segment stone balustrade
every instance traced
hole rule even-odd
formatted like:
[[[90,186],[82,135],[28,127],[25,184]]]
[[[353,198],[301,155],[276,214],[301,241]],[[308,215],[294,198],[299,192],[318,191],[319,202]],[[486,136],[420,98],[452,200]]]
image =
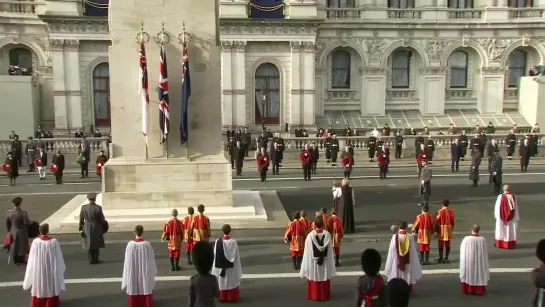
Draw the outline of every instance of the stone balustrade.
[[[81,139],[77,138],[51,138],[49,139],[42,139],[36,140],[40,146],[44,147],[47,153],[51,156],[59,149],[65,155],[66,167],[77,167],[76,161],[78,154],[78,149],[81,143]],[[88,138],[86,139],[89,144],[91,151],[91,162],[93,163],[99,155],[100,150],[104,150],[107,155],[109,151],[108,146],[108,140],[107,136],[102,138]],[[0,154],[4,157],[1,157],[0,163],[3,163],[3,160],[9,151],[11,151],[13,140],[0,140]],[[29,141],[28,140],[21,140],[23,152]]]
[[[33,0],[22,1],[14,0],[0,0],[0,13],[4,15],[36,15],[36,5],[39,5]]]

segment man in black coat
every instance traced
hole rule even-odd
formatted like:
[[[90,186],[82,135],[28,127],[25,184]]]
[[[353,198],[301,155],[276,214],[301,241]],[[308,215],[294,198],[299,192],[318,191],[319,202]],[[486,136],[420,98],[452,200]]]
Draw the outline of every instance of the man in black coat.
[[[511,160],[513,155],[514,154],[517,143],[517,139],[514,130],[511,130],[507,137],[506,138],[505,142],[507,146],[507,156],[508,160]]]
[[[464,158],[467,152],[468,144],[468,139],[465,130],[462,130],[462,132],[460,136],[459,137],[460,151],[461,149],[460,160],[464,162]]]
[[[104,229],[106,222],[102,209],[102,207],[95,203],[97,195],[94,193],[89,193],[87,196],[89,203],[82,206],[80,213],[79,230],[83,239],[83,248],[88,251],[88,259],[90,264],[99,264],[99,252],[100,248],[105,248],[104,232],[108,229]]]
[[[479,168],[481,163],[482,157],[480,151],[478,147],[474,147],[471,153],[472,157],[472,161],[469,172],[469,178],[472,182],[472,187],[476,187],[478,186],[479,178]]]
[[[369,161],[371,162],[374,160],[377,147],[377,140],[375,136],[371,135],[368,140],[367,144],[368,154]]]
[[[312,154],[311,168],[311,172],[312,174],[316,174],[317,168],[317,164],[319,160],[319,156],[320,157],[318,145],[315,143],[313,143],[312,146],[311,150]]]
[[[57,165],[57,169],[55,173],[55,178],[57,186],[58,185],[62,184],[63,174],[65,167],[65,158],[64,156],[59,149],[54,156],[53,155],[52,162],[53,164]]]
[[[13,140],[11,144],[11,152],[12,152],[15,159],[17,160],[18,166],[22,166],[22,156],[23,152],[22,148],[22,144],[19,139],[19,137],[18,135],[14,135],[13,138]]]
[[[271,150],[271,161],[272,165],[273,175],[278,175],[279,173],[279,169],[282,156],[282,150],[278,143],[279,142],[274,142],[272,147]],[[278,141],[278,140],[279,139],[275,140]]]
[[[521,171],[527,171],[527,169],[532,153],[531,148],[532,150],[531,145],[529,141],[529,138],[525,138],[521,143],[519,149],[519,153],[520,161]]]
[[[401,159],[402,154],[403,138],[400,131],[397,131],[395,138],[395,159]]]
[[[502,178],[502,165],[503,163],[502,158],[499,154],[499,150],[500,149],[496,148],[494,150],[494,154],[491,159],[490,168],[490,176],[489,183],[493,184],[493,195],[497,195],[501,194]]]
[[[459,170],[459,164],[461,157],[461,148],[460,141],[461,140],[457,139],[451,144],[451,171],[454,172],[454,171],[458,172]]]
[[[80,155],[81,159],[80,166],[81,174],[81,178],[87,178],[88,176],[88,168],[90,161],[90,148],[89,144],[86,140],[85,135],[82,139],[82,140],[78,149],[78,154]]]
[[[245,156],[246,152],[240,141],[238,141],[235,148],[233,149],[233,153],[236,171],[236,176],[242,176],[242,169]]]
[[[248,153],[251,142],[251,135],[247,127],[244,127],[243,131],[241,135],[241,146],[244,152],[244,156],[247,157],[248,157]]]

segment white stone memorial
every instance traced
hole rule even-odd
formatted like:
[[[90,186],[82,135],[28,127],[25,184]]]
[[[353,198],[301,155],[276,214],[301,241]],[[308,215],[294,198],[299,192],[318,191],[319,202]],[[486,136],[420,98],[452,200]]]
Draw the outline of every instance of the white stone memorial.
[[[216,1],[172,0],[145,0],[135,5],[134,1],[110,1],[109,24],[112,42],[109,52],[111,95],[112,137],[111,159],[104,165],[102,191],[97,202],[102,205],[112,230],[132,230],[137,222],[149,229],[161,229],[171,210],[176,207],[183,215],[186,206],[206,205],[206,215],[212,219],[212,228],[220,228],[225,221],[236,227],[283,227],[288,220],[275,191],[262,198],[261,192],[243,191],[232,191],[232,167],[225,157],[222,144],[220,82],[221,70],[218,40],[218,9]],[[160,144],[159,109],[157,88],[159,79],[160,53],[160,39],[166,36],[171,40],[165,44],[168,69],[170,124],[169,138],[167,144]],[[141,131],[142,111],[139,90],[139,45],[136,38],[141,32],[141,23],[150,39],[146,46],[150,96],[150,113],[147,151],[146,143]],[[180,142],[182,57],[182,46],[179,42],[183,29],[183,22],[189,38],[188,57],[190,62],[191,92],[188,111],[189,146],[182,146]],[[58,225],[56,232],[74,232],[77,228],[79,207],[86,202],[85,195],[78,195],[47,222]],[[266,199],[271,207],[266,210],[262,199]],[[94,160],[89,166],[94,169]]]

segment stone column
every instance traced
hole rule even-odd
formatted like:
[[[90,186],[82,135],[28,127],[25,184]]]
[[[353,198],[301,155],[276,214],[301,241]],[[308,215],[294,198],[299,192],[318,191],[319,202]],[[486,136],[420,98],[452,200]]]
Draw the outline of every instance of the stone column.
[[[285,119],[289,124],[293,126],[301,124],[301,100],[302,102],[301,93],[302,86],[301,77],[301,71],[304,66],[304,61],[301,61],[302,53],[301,54],[302,46],[302,41],[290,41],[291,51],[291,94],[289,107],[285,108],[288,114]],[[281,124],[284,122],[281,118]]]
[[[221,80],[222,86],[222,122],[223,126],[229,126],[234,125],[233,106],[233,97],[232,93],[233,89],[233,82],[232,78],[233,74],[232,53],[232,47],[233,43],[230,41],[221,41],[221,45],[222,49],[221,56],[222,59],[221,64],[222,76]]]
[[[53,68],[53,86],[55,121],[55,130],[64,130],[68,129],[68,114],[66,96],[65,71],[64,58],[64,40],[57,39],[53,39],[49,41],[51,48],[51,53]]]
[[[79,40],[65,40],[65,69],[66,97],[67,107],[69,111],[69,127],[73,129],[83,128],[82,115],[81,94],[79,52]]]
[[[422,115],[444,115],[445,103],[446,73],[443,67],[425,67],[420,69],[422,83],[421,81],[422,90],[419,92],[420,102],[420,111]]]
[[[506,7],[507,5],[507,0],[497,0],[497,6],[500,7]]]
[[[233,112],[233,121],[238,126],[247,126],[246,118],[247,120],[246,112],[247,114],[246,99],[246,72],[245,55],[246,41],[238,41],[233,44],[232,70],[233,68],[233,91],[232,102],[234,107]]]
[[[386,70],[381,67],[363,67],[359,69],[362,83],[360,88],[361,102],[360,110],[362,115],[373,115],[384,116],[385,112],[387,77]]]
[[[303,76],[303,82],[301,87],[303,100],[302,107],[302,124],[305,126],[310,126],[314,127],[315,119],[315,63],[316,45],[315,41],[307,41],[303,43],[303,48],[304,52],[302,56],[303,66],[304,71]]]

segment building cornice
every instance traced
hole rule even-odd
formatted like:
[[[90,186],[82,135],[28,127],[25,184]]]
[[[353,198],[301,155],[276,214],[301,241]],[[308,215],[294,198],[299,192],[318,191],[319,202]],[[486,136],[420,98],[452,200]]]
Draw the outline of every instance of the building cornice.
[[[267,20],[259,19],[261,20],[251,19],[220,19],[220,31],[221,35],[239,34],[254,35],[261,35],[265,34],[270,35],[302,35],[300,36],[316,35],[318,31],[318,27],[321,20],[295,20],[275,19]]]
[[[108,19],[104,17],[70,16],[44,15],[39,16],[46,24],[48,32],[53,33],[109,33]]]

